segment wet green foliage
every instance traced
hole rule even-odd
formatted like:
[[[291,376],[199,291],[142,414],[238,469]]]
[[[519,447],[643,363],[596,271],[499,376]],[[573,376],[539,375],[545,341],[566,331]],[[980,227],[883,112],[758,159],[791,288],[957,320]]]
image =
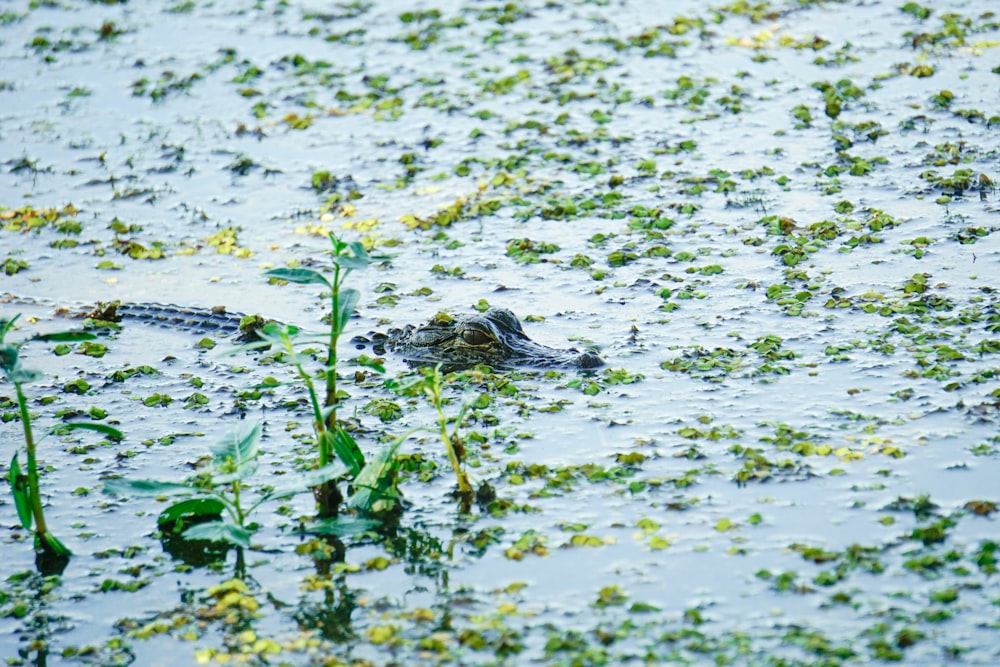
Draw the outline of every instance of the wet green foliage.
[[[211,454],[211,467],[182,482],[169,482],[145,479],[114,479],[105,483],[105,490],[114,495],[159,497],[178,496],[194,496],[169,506],[160,513],[157,522],[165,532],[179,534],[186,540],[202,540],[227,543],[243,548],[250,548],[253,526],[248,523],[251,514],[263,504],[272,500],[287,498],[343,476],[347,471],[346,465],[339,462],[298,473],[286,484],[259,492],[254,502],[247,502],[244,493],[258,467],[262,430],[259,423],[233,431],[217,444]]]
[[[36,440],[32,426],[33,419],[28,410],[28,399],[24,392],[23,385],[42,379],[41,371],[25,368],[21,363],[21,348],[23,344],[6,340],[20,316],[15,316],[11,319],[0,319],[0,368],[6,380],[13,385],[23,434],[26,468],[22,470],[20,463],[21,449],[15,448],[9,467],[7,478],[10,485],[18,517],[23,528],[33,532],[37,568],[41,574],[61,573],[72,553],[49,529],[44,513],[40,487],[37,446],[41,439]],[[90,341],[95,337],[91,334],[79,331],[34,335],[31,340],[43,342],[67,342]],[[110,437],[120,439],[121,432],[107,425],[88,422],[69,422],[49,430],[49,434],[58,429],[83,429],[101,432]]]
[[[415,396],[424,396],[437,414],[437,431],[447,454],[449,462],[456,477],[460,505],[464,512],[468,512],[472,498],[473,488],[466,469],[466,449],[459,431],[466,412],[478,403],[480,397],[473,391],[468,391],[463,395],[459,409],[454,417],[450,419],[445,413],[445,399],[446,384],[457,379],[456,374],[443,375],[440,365],[431,368],[425,368],[413,377],[396,386],[396,391],[402,395]],[[454,427],[450,432],[448,426],[449,421],[454,421]]]
[[[347,243],[330,233],[332,279],[313,269],[297,268],[270,269],[266,274],[271,280],[296,284],[317,285],[327,288],[329,330],[321,334],[310,334],[299,331],[297,327],[275,323],[266,324],[260,333],[260,340],[240,347],[241,351],[270,349],[281,355],[280,359],[294,367],[297,381],[303,384],[308,394],[317,454],[314,470],[327,470],[332,464],[332,457],[336,455],[361,489],[366,489],[363,503],[359,497],[353,499],[354,508],[367,512],[388,512],[396,509],[395,468],[391,455],[384,455],[373,463],[367,463],[355,439],[338,419],[337,410],[341,398],[338,392],[338,343],[360,298],[358,290],[342,286],[351,272],[366,268],[375,260],[359,242]],[[342,496],[336,485],[336,475],[319,479],[314,491],[319,518],[336,521]],[[323,365],[313,374],[305,366],[310,361],[307,346],[317,343],[326,348]],[[359,364],[378,371],[383,370],[375,360],[358,360]],[[320,388],[325,390],[321,398]]]

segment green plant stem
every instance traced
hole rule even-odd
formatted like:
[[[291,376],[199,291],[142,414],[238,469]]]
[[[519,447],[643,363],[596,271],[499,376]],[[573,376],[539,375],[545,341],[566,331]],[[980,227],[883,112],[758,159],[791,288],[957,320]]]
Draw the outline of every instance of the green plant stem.
[[[313,426],[317,440],[319,461],[317,467],[321,468],[326,466],[332,461],[334,453],[327,425],[323,418],[323,412],[321,408],[313,380],[302,366],[296,362],[295,366],[300,377],[306,386],[313,413]],[[314,493],[320,515],[325,516],[335,515],[341,497],[334,480],[330,480],[314,488]],[[285,338],[286,346],[290,354],[295,355],[290,339]],[[334,428],[337,428],[336,416],[332,414]],[[330,498],[334,499],[333,510],[330,509]],[[332,369],[326,371],[328,380]],[[242,521],[238,524],[242,527]]]
[[[310,402],[313,412],[314,429],[316,433],[319,447],[319,467],[327,465],[330,461],[332,453],[326,438],[323,437],[327,427],[322,417],[322,410],[319,403],[314,384],[311,377],[306,373],[304,368],[300,365],[296,365],[300,376],[305,384],[310,398]]]
[[[301,379],[306,386],[313,414],[314,429],[316,433],[319,446],[319,467],[327,465],[330,461],[332,453],[323,435],[326,428],[322,415],[322,410],[319,404],[314,383],[300,363],[294,363],[295,367]],[[285,337],[283,342],[286,350],[290,357],[295,358],[295,351],[291,339]]]
[[[467,493],[471,491],[471,486],[464,471],[463,471],[452,441],[446,429],[446,418],[442,410],[438,406],[439,422],[441,426],[440,434],[446,448],[450,462],[456,473],[457,480],[460,493]]]
[[[465,495],[471,493],[472,488],[467,476],[463,470],[452,440],[447,431],[447,418],[443,410],[442,403],[441,386],[442,378],[436,368],[428,393],[437,411],[441,437],[446,449],[452,467],[456,474],[460,494]]]
[[[234,518],[237,524],[240,528],[244,527],[245,516],[240,505],[240,492],[241,482],[237,480],[232,483],[233,502],[232,503],[235,514]]]
[[[28,481],[32,512],[34,518],[37,541],[39,545],[46,545],[45,537],[48,531],[46,522],[44,517],[39,488],[35,442],[33,436],[30,417],[28,413],[27,401],[19,382],[14,382],[25,437]]]
[[[337,347],[340,334],[343,328],[343,324],[340,320],[339,305],[339,291],[341,280],[341,267],[334,261],[334,277],[332,283],[331,306],[332,304],[331,317],[330,338],[328,346],[328,356],[325,376],[326,382],[326,392],[325,403],[326,407],[334,406],[337,402],[336,370],[337,358]],[[334,408],[327,417],[326,426],[331,430],[335,430],[337,426],[336,410]]]

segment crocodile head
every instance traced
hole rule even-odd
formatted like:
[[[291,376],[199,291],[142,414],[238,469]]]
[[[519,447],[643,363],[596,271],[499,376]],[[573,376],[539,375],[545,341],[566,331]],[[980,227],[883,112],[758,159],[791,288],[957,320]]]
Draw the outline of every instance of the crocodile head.
[[[591,369],[601,366],[605,363],[594,351],[581,351],[574,348],[556,349],[534,342],[525,334],[518,318],[509,310],[502,308],[491,308],[484,313],[455,318],[445,315],[438,315],[426,324],[390,330],[384,346],[415,365],[428,365],[440,363],[451,369],[469,367],[482,364],[497,368],[507,368],[520,366]]]

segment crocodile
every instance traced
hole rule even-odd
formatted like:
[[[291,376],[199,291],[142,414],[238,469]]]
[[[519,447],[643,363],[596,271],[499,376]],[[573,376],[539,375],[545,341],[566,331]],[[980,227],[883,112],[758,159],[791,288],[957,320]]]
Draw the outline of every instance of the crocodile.
[[[509,309],[493,307],[482,313],[456,317],[440,313],[423,325],[392,329],[385,335],[372,335],[377,346],[395,353],[412,365],[431,365],[440,363],[448,369],[465,368],[481,364],[495,368],[528,367],[592,369],[604,365],[603,359],[593,350],[557,349],[535,342],[526,335],[518,318]]]
[[[117,323],[127,319],[201,335],[215,335],[223,337],[235,337],[242,341],[255,340],[254,332],[267,322],[258,316],[247,316],[241,313],[228,311],[223,307],[204,308],[154,303],[137,303],[116,301],[108,302],[99,302],[95,305],[58,305],[48,300],[23,297],[7,293],[0,293],[0,304],[53,307],[57,316],[74,319],[88,318],[95,321]]]
[[[387,333],[371,333],[370,338],[356,337],[351,341],[360,347],[372,343],[375,353],[382,354],[387,349],[414,366],[441,364],[449,370],[485,365],[496,368],[529,367],[591,369],[605,365],[603,360],[595,351],[553,348],[535,342],[524,333],[520,320],[507,308],[490,308],[487,312],[455,317],[440,313],[424,325],[390,329]],[[257,339],[256,331],[269,321],[259,316],[249,316],[220,307],[203,308],[153,303],[136,303],[113,301],[95,306],[56,307],[56,315],[118,323],[126,319],[197,334],[236,338],[239,342]],[[47,301],[0,293],[0,304],[56,306]]]

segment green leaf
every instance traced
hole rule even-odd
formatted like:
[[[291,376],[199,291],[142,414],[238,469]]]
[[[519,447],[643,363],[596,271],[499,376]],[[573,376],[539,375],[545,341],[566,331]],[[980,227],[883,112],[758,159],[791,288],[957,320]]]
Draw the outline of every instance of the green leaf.
[[[367,264],[370,263],[370,258],[368,252],[360,241],[352,241],[349,245],[352,255],[359,260],[363,261]]]
[[[7,369],[9,379],[16,384],[23,384],[36,381],[43,377],[43,373],[39,370],[23,368],[18,362],[12,369]]]
[[[22,473],[18,459],[18,451],[16,451],[11,461],[8,474],[8,479],[11,485],[12,492],[18,516],[22,525],[26,530],[30,530],[32,526],[32,516],[30,498],[30,489],[27,476]]]
[[[217,498],[191,498],[173,504],[161,512],[157,519],[157,525],[162,526],[189,517],[208,517],[219,518],[225,509],[225,504]]]
[[[81,331],[69,331],[65,332],[58,332],[46,334],[39,334],[32,336],[32,340],[47,342],[74,342],[95,340],[97,336],[93,334]]]
[[[229,522],[215,521],[198,524],[186,530],[181,535],[187,540],[207,540],[215,542],[224,542],[245,548],[250,548],[250,534],[247,530]]]
[[[281,341],[285,338],[291,338],[297,336],[300,331],[299,327],[278,322],[268,322],[260,331],[260,333],[271,337],[275,340]]]
[[[118,479],[107,480],[104,486],[104,492],[114,495],[163,496],[169,496],[202,493],[198,488],[186,484],[165,482],[147,479],[138,480]]]
[[[117,440],[124,438],[124,434],[119,430],[105,424],[78,422],[65,423],[54,428],[77,430],[89,430],[99,432]]]
[[[288,497],[308,490],[312,487],[340,477],[349,472],[347,466],[338,461],[319,468],[295,474],[291,482],[279,486],[266,495],[268,499]]]
[[[230,459],[238,471],[248,466],[259,454],[259,446],[261,438],[261,424],[257,423],[251,425],[244,423],[227,433],[213,448],[212,453],[218,464]],[[220,481],[216,483],[225,483]]]
[[[2,342],[6,335],[13,327],[16,320],[20,317],[20,313],[13,316],[15,317],[9,319],[5,318],[0,318],[0,342]]]
[[[15,345],[5,344],[0,346],[0,369],[2,369],[8,373],[17,367],[19,359],[18,349]]]
[[[320,409],[320,418],[323,423],[327,423],[329,416],[337,411],[338,407],[337,405],[332,405],[330,406],[325,406]]]
[[[355,308],[360,299],[360,293],[354,289],[348,288],[340,291],[338,302],[338,312],[334,314],[332,325],[333,328],[338,334],[343,331],[348,321],[353,314]]]
[[[430,385],[429,379],[421,375],[415,375],[403,379],[402,381],[389,380],[387,382],[392,389],[399,395],[406,396],[418,396],[424,392]]]
[[[366,252],[362,250],[363,255],[357,256],[341,255],[334,260],[344,271],[349,272],[355,270],[361,270],[366,268],[372,263]]]
[[[363,244],[357,241],[346,243],[341,240],[331,233],[329,237],[331,242],[334,263],[347,272],[363,269],[370,265],[373,259],[364,248]]]
[[[365,464],[364,456],[356,442],[352,436],[342,428],[338,428],[332,433],[329,431],[324,432],[323,436],[332,438],[332,447],[334,451],[341,460],[348,468],[352,476],[357,476]]]
[[[355,478],[353,485],[355,491],[348,500],[347,505],[352,508],[364,512],[374,512],[379,510],[378,504],[382,501],[395,502],[401,495],[396,485],[396,481],[399,464],[395,457],[400,445],[409,434],[405,434],[377,453]]]
[[[283,268],[270,269],[265,272],[265,276],[278,279],[297,284],[318,284],[323,285],[332,290],[333,288],[328,279],[320,273],[312,269],[294,268]]]

